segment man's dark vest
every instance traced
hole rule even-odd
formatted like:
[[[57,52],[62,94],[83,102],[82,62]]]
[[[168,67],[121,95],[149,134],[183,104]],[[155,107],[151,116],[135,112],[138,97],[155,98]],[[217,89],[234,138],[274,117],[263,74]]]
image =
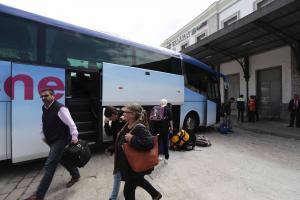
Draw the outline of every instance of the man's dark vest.
[[[49,107],[51,108],[47,109],[43,106],[42,108],[43,112],[42,118],[43,126],[43,131],[48,144],[51,144],[58,140],[70,140],[71,136],[70,135],[69,127],[63,123],[61,119],[58,117],[58,113],[60,109],[63,105],[56,101],[54,101],[54,103]]]

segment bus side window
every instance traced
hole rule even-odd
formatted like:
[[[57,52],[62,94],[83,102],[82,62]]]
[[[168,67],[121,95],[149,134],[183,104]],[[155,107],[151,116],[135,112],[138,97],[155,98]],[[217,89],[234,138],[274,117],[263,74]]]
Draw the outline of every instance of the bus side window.
[[[0,34],[0,57],[20,60],[27,61],[37,61],[37,25],[28,21],[23,20],[12,17],[5,16],[0,14],[0,25],[1,29]]]

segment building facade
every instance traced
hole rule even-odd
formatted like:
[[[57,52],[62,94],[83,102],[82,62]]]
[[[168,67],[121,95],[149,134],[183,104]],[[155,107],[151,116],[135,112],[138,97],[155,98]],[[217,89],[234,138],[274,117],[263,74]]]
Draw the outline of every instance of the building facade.
[[[249,95],[254,95],[258,97],[258,109],[261,117],[271,119],[279,119],[288,120],[289,116],[287,109],[288,102],[292,98],[293,94],[300,94],[300,84],[299,65],[290,45],[285,45],[264,51],[252,52],[247,58],[249,70],[249,78],[246,82],[245,76],[245,72],[236,58],[225,62],[221,62],[213,66],[228,77],[229,83],[229,90],[227,91],[220,87],[221,91],[222,101],[231,97],[237,98],[240,94]],[[206,10],[169,38],[165,40],[161,46],[177,51],[185,51],[188,47],[204,40],[209,36],[229,26],[235,26],[237,21],[242,21],[245,17],[254,12],[269,6],[280,0],[220,0],[211,5]],[[241,44],[243,46],[251,45],[254,41],[250,40]]]

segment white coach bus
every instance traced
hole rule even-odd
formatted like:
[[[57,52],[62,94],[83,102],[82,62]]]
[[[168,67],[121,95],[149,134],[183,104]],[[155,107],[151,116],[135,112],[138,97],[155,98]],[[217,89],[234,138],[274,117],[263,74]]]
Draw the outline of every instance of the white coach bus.
[[[101,144],[110,140],[103,129],[103,110],[107,106],[121,106],[127,103],[134,102],[140,103],[146,108],[158,104],[163,97],[173,104],[174,126],[178,129],[182,127],[193,131],[199,126],[210,126],[217,122],[220,101],[219,80],[223,76],[199,61],[186,55],[161,48],[150,47],[113,36],[79,27],[9,7],[0,4],[0,143],[0,160],[10,160],[14,163],[45,157],[50,149],[41,140],[39,133],[41,128],[42,102],[39,96],[39,90],[46,87],[54,89],[57,100],[68,107],[79,131],[79,137],[89,141]]]

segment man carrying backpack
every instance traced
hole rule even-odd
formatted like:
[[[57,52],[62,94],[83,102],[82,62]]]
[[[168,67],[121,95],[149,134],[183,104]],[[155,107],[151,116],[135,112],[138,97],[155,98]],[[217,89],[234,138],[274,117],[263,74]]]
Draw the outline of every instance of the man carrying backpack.
[[[169,158],[169,128],[172,132],[173,130],[173,122],[171,109],[167,106],[167,102],[168,103],[166,99],[162,99],[159,104],[161,105],[155,106],[151,109],[150,116],[150,126],[153,134],[157,135],[158,133],[159,135],[159,144],[162,145],[163,149],[163,153],[165,157],[165,164]],[[159,159],[162,160],[162,158]]]

